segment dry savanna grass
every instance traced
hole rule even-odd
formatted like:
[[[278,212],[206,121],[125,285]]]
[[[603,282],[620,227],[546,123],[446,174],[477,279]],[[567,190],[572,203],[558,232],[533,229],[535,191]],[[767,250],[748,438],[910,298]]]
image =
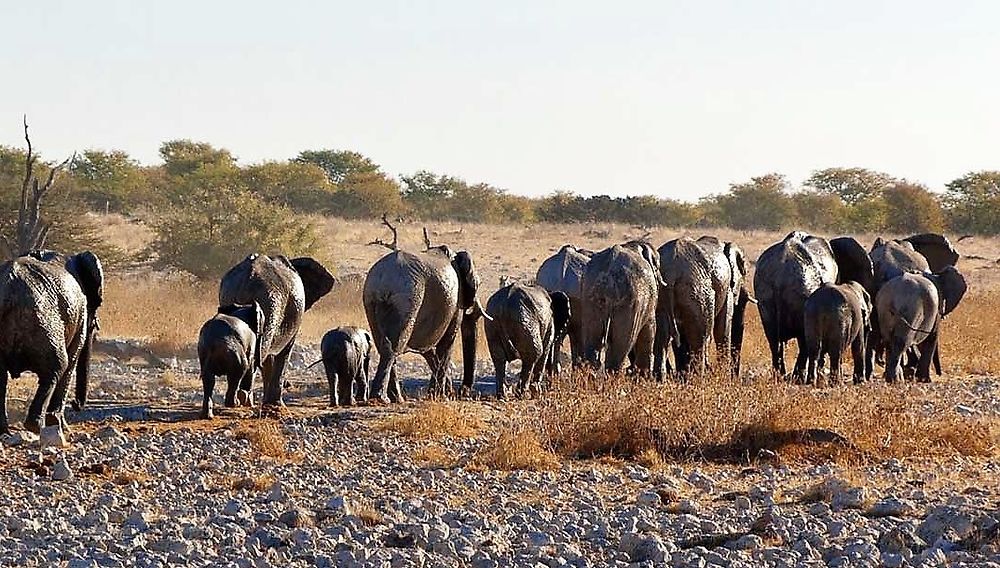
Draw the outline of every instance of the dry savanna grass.
[[[113,478],[113,482],[118,485],[124,485],[140,484],[144,483],[150,479],[150,475],[148,473],[134,470],[124,470],[116,473]]]
[[[517,470],[544,471],[558,468],[559,462],[557,457],[543,445],[538,433],[530,429],[515,426],[503,429],[497,438],[485,444],[472,458],[469,466],[474,469],[485,469],[509,471]]]
[[[267,490],[275,483],[276,479],[272,474],[258,474],[253,476],[233,478],[231,482],[231,486],[234,491],[240,491],[261,492]]]
[[[459,458],[457,454],[451,450],[435,442],[432,441],[416,447],[411,454],[412,459],[421,467],[429,469],[446,469],[454,467],[458,464]]]
[[[420,405],[413,411],[403,415],[395,416],[386,419],[377,426],[381,430],[394,432],[413,439],[430,439],[446,436],[461,438],[475,437],[484,427],[483,421],[475,414],[471,408],[443,402],[428,402]]]
[[[241,422],[234,432],[234,436],[238,439],[248,440],[252,449],[260,455],[275,458],[289,458],[287,439],[281,429],[280,423],[275,420],[267,419],[254,419]]]
[[[684,385],[661,385],[618,378],[604,379],[576,376],[556,386],[524,420],[536,426],[542,443],[559,455],[585,458],[610,454],[656,462],[655,456],[680,460],[703,459],[725,462],[748,462],[760,459],[775,459],[787,462],[825,462],[856,463],[914,456],[994,456],[1000,441],[1000,422],[991,418],[971,418],[948,412],[927,412],[919,387],[872,382],[859,387],[811,389],[763,378],[748,382],[735,382],[726,377],[709,377]]]

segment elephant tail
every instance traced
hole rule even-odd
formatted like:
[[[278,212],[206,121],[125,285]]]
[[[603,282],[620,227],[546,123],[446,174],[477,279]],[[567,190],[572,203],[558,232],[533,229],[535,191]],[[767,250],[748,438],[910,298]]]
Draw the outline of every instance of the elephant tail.
[[[890,312],[894,315],[908,328],[912,331],[920,333],[930,334],[934,332],[934,328],[929,330],[918,328],[913,325],[902,315],[894,312],[891,309]]]

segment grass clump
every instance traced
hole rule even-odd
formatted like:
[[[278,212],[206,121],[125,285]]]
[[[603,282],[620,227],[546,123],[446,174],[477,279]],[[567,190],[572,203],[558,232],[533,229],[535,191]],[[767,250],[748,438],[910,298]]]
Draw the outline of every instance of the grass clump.
[[[488,469],[508,471],[518,470],[545,471],[557,468],[559,464],[558,458],[544,446],[537,433],[531,429],[521,428],[508,428],[501,432],[499,436],[492,442],[487,444],[474,455],[470,464],[475,469]]]
[[[282,431],[280,425],[277,421],[265,419],[247,421],[235,429],[234,435],[237,439],[248,440],[252,449],[261,455],[274,458],[288,458],[289,454],[287,444],[287,440]]]
[[[468,438],[476,436],[484,427],[483,421],[468,408],[459,408],[443,402],[430,402],[419,406],[412,412],[404,415],[387,418],[378,428],[385,431],[392,431],[413,439],[430,439],[445,436]]]

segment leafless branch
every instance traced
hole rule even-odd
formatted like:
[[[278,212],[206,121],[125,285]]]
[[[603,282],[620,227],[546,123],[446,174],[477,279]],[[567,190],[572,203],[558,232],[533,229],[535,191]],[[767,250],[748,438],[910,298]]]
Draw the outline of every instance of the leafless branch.
[[[390,223],[387,218],[387,214],[383,212],[382,219],[382,224],[389,228],[393,236],[392,244],[387,243],[380,239],[376,239],[366,244],[370,245],[378,245],[394,251],[398,250],[398,233],[397,228]]]
[[[423,238],[425,246],[425,250],[429,250],[433,247],[431,247],[431,242],[426,227],[423,227]]]

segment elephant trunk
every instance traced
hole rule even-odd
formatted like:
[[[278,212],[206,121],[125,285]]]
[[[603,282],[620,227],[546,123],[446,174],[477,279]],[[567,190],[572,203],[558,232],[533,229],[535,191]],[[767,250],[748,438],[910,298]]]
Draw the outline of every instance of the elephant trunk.
[[[471,314],[462,314],[461,329],[463,369],[463,388],[470,390],[474,386],[478,336],[478,322],[479,316],[483,313],[480,306],[479,310],[472,310]]]
[[[94,337],[99,327],[99,325],[96,319],[96,315],[93,315],[86,334],[81,352],[77,362],[75,383],[74,387],[75,391],[74,399],[71,404],[73,409],[77,411],[83,410],[86,405],[88,396],[89,372],[91,353]]]

